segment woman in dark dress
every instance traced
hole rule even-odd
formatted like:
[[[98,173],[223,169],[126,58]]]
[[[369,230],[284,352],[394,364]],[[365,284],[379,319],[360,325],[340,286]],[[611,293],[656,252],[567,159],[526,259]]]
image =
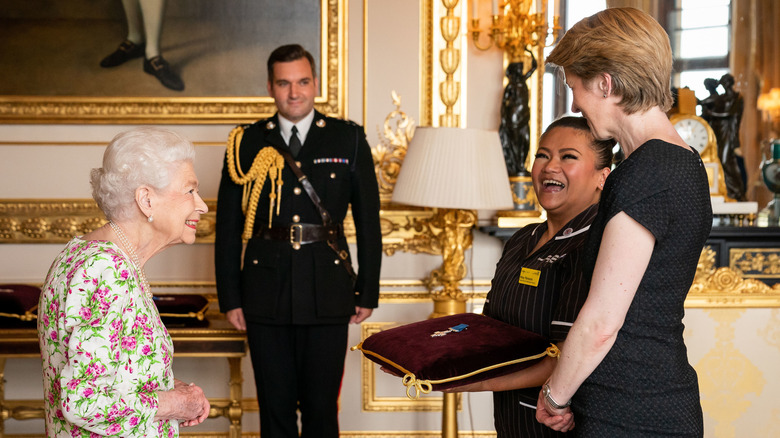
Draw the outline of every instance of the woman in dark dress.
[[[588,283],[582,274],[583,260],[582,252],[587,232],[596,213],[598,200],[610,169],[615,141],[596,141],[592,135],[584,118],[568,116],[554,121],[542,136],[531,171],[534,188],[540,203],[548,213],[546,222],[529,225],[516,232],[508,242],[498,263],[483,313],[488,316],[542,335],[561,347],[572,324],[587,295]],[[556,360],[548,357],[536,365],[512,374],[456,388],[452,391],[493,391],[495,427],[499,438],[527,438],[564,436],[535,421],[536,400],[541,384],[550,376]],[[528,273],[533,280],[517,280],[526,277]]]
[[[573,96],[572,111],[584,114],[596,138],[617,140],[626,158],[608,177],[585,249],[586,273],[591,279],[590,293],[567,337],[561,358],[538,398],[537,419],[558,431],[574,430],[577,436],[622,437],[703,436],[703,423],[697,376],[689,362],[683,338],[684,301],[692,283],[701,250],[711,229],[711,206],[706,172],[698,154],[685,144],[665,115],[672,102],[670,87],[672,56],[667,33],[649,15],[632,8],[609,8],[579,22],[566,33],[547,60],[563,69]]]

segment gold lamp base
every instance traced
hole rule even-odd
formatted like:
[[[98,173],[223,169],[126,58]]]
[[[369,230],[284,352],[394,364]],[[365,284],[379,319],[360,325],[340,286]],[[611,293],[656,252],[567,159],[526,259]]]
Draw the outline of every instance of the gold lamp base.
[[[477,216],[475,211],[470,210],[438,209],[436,213],[431,219],[430,228],[439,246],[443,260],[442,266],[431,273],[431,280],[428,284],[441,284],[442,288],[432,292],[433,311],[429,318],[434,318],[466,312],[466,299],[459,287],[459,283],[466,275],[465,257],[464,253],[472,244],[472,228],[476,225]],[[458,438],[457,416],[458,393],[443,393],[442,420],[442,438]]]

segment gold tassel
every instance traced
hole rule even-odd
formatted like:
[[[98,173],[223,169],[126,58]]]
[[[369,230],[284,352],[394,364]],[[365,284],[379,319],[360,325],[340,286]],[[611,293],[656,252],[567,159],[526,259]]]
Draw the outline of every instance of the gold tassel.
[[[272,226],[272,220],[274,209],[276,202],[277,198],[276,187],[276,183],[275,179],[277,176],[277,170],[273,163],[269,169],[268,179],[271,183],[271,188],[269,196],[270,198],[269,204],[268,221],[268,228],[270,229]]]
[[[276,159],[276,166],[278,170],[278,176],[276,186],[277,186],[278,196],[276,215],[279,216],[280,212],[281,200],[283,181],[282,176],[282,172],[284,165],[284,159],[280,154]]]
[[[266,179],[271,171],[271,192],[270,196],[269,227],[270,229],[274,203],[276,203],[278,216],[281,194],[282,169],[284,165],[283,157],[271,146],[264,147],[255,157],[250,169],[246,174],[242,171],[239,160],[239,153],[240,143],[243,136],[243,127],[239,126],[232,130],[229,136],[227,147],[227,164],[229,175],[234,183],[243,185],[242,206],[245,216],[245,224],[242,238],[244,242],[248,241],[252,235],[257,205]],[[275,181],[278,187],[275,191]]]

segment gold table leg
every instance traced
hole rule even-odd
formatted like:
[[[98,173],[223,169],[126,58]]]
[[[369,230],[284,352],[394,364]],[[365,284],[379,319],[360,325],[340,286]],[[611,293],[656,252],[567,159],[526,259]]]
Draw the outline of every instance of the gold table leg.
[[[230,370],[230,405],[228,409],[228,417],[230,421],[229,434],[229,438],[241,438],[241,425],[243,410],[241,403],[242,401],[242,389],[243,379],[241,369],[241,364],[242,358],[229,357],[228,359]]]
[[[6,360],[5,358],[0,358],[0,437],[4,436],[4,422],[10,415],[10,413],[4,404],[5,400],[5,383],[4,372],[5,368]]]

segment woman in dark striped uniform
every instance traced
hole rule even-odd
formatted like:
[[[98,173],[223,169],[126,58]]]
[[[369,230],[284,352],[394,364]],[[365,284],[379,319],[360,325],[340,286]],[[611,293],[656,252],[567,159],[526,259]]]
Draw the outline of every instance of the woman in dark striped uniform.
[[[542,136],[532,169],[533,185],[540,203],[547,213],[547,222],[529,225],[516,232],[506,244],[501,258],[498,263],[483,313],[498,320],[541,334],[560,347],[586,297],[589,285],[582,276],[582,248],[591,222],[595,216],[601,189],[610,170],[614,141],[595,141],[583,117],[563,117],[552,123]],[[457,388],[453,391],[494,391],[494,417],[498,438],[566,436],[535,421],[536,400],[542,385],[552,372],[556,359],[548,358],[539,363],[516,373]]]

